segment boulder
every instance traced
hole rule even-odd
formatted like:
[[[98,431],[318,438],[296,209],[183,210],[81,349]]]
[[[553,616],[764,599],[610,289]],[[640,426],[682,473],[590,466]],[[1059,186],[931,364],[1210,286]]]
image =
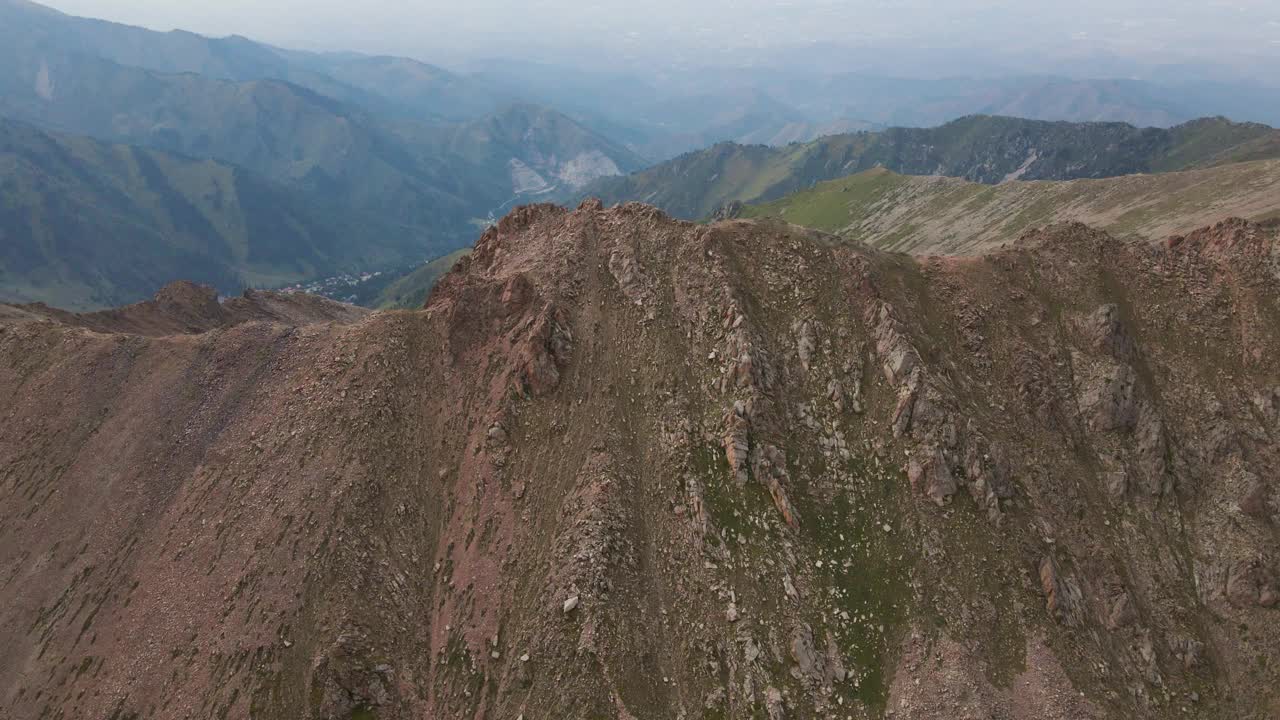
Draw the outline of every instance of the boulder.
[[[748,434],[749,423],[737,409],[731,411],[726,415],[725,424],[725,429],[722,439],[726,459],[735,480],[740,486],[744,486],[748,480],[749,443]]]
[[[765,692],[765,705],[769,720],[785,720],[785,714],[783,697],[780,691],[770,685]]]
[[[797,345],[797,350],[802,366],[806,372],[811,368],[814,353],[817,347],[816,337],[812,322],[806,320],[801,322],[795,332]]]
[[[1045,556],[1038,567],[1042,590],[1046,598],[1046,609],[1052,617],[1068,625],[1074,625],[1081,594],[1075,582],[1063,574],[1056,560],[1051,556]]]
[[[812,629],[806,624],[796,625],[793,630],[790,643],[790,654],[798,669],[801,676],[815,683],[823,682],[826,670],[824,657],[817,652],[814,646]]]

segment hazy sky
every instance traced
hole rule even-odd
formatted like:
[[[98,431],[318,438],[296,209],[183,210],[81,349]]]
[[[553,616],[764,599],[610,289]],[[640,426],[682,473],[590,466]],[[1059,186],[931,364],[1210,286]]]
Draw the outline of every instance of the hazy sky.
[[[405,54],[429,61],[473,57],[517,56],[567,48],[611,49],[620,54],[650,58],[714,55],[725,50],[824,43],[846,46],[886,46],[908,48],[975,48],[996,53],[1003,51],[1095,54],[1103,52],[1160,61],[1213,58],[1238,62],[1253,56],[1280,56],[1280,0],[968,0],[610,0],[602,3],[579,0],[343,0],[50,0],[46,3],[67,12],[163,29],[181,28],[212,35],[240,34],[291,47]]]

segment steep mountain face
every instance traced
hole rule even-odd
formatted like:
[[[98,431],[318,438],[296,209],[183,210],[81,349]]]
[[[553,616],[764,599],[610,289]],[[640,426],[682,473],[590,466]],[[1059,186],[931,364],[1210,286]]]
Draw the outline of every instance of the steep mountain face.
[[[975,254],[1015,240],[1026,231],[1045,225],[1070,221],[1082,222],[1119,236],[1136,234],[1151,240],[1189,232],[1226,215],[1261,221],[1280,219],[1280,159],[1226,164],[1201,170],[1090,180],[1010,182],[992,186],[938,176],[906,176],[879,169],[824,183],[769,203],[734,209],[736,217],[772,218],[840,235],[881,249],[920,254]]]
[[[664,163],[624,178],[601,180],[587,190],[611,203],[633,200],[651,203],[677,216],[691,219],[707,217],[728,203],[769,201],[820,182],[878,167],[909,175],[944,175],[990,184],[1011,180],[1061,180],[1109,177],[1137,173],[1170,171],[1280,156],[1280,131],[1262,125],[1233,123],[1224,119],[1204,119],[1170,129],[1140,129],[1126,124],[1045,122],[975,115],[932,129],[892,128],[881,132],[834,136],[783,148],[723,144]]]
[[[227,294],[248,286],[284,284],[350,267],[373,267],[410,262],[442,244],[432,236],[414,232],[378,216],[357,214],[321,197],[265,180],[237,167],[152,150],[45,132],[0,119],[0,301],[40,301],[71,308],[107,307],[147,296],[174,278],[185,277],[212,284]]]
[[[502,717],[731,717],[1268,718],[1279,712],[1276,466],[1280,468],[1280,247],[1275,231],[1235,220],[1157,245],[1120,241],[1078,225],[1054,226],[996,254],[964,259],[888,255],[797,228],[747,221],[692,226],[637,204],[606,211],[593,202],[572,213],[550,206],[522,208],[495,226],[437,287],[424,310],[325,321],[242,322],[195,335],[135,334],[132,328],[38,320],[22,308],[0,312],[0,645],[0,705],[7,716]],[[191,314],[177,301],[164,314]]]

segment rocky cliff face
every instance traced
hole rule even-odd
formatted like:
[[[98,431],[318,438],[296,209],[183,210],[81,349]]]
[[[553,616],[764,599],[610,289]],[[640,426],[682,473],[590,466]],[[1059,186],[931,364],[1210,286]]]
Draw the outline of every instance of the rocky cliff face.
[[[0,313],[0,610],[0,706],[8,717],[553,717],[1270,718],[1277,712],[1277,478],[1280,461],[1280,248],[1273,230],[1233,221],[1155,246],[1126,243],[1073,224],[1033,233],[1003,252],[963,260],[881,254],[796,228],[741,220],[693,226],[637,204],[608,210],[592,202],[571,213],[547,205],[520,209],[490,230],[436,289],[424,310],[339,318],[252,319],[194,334],[142,334]]]

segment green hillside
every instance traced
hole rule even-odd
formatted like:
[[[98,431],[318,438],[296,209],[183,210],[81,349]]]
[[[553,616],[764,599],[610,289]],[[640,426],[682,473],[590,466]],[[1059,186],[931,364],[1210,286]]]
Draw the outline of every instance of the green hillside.
[[[370,305],[380,309],[418,309],[424,306],[427,297],[434,286],[457,262],[470,253],[470,249],[462,249],[427,263],[388,286],[380,294]]]
[[[39,302],[77,309],[115,305],[145,297],[176,277],[212,284],[227,293],[249,286],[273,286],[333,272],[338,268],[387,266],[418,256],[424,240],[411,231],[375,217],[341,212],[303,192],[262,179],[240,168],[208,160],[197,160],[153,150],[49,133],[11,121],[0,121],[0,301]]]
[[[1013,240],[1027,230],[1064,221],[1080,221],[1118,235],[1134,234],[1155,239],[1188,232],[1230,216],[1259,220],[1280,217],[1280,159],[1218,165],[1193,171],[1135,175],[1093,180],[1012,182],[991,186],[953,178],[906,176],[879,169],[824,183],[769,203],[744,206],[741,217],[773,218],[842,235],[883,249],[917,253],[974,253]]]
[[[706,218],[730,202],[754,203],[776,199],[821,182],[880,167],[908,175],[943,175],[991,185],[1007,180],[1064,180],[1190,169],[1229,162],[1280,156],[1280,132],[1265,125],[1236,123],[1220,118],[1200,120],[1170,129],[1140,129],[1127,124],[1048,122],[975,115],[931,129],[893,128],[882,132],[839,135],[780,148],[723,144],[678,158],[630,176],[599,180],[586,190],[609,204],[634,200],[653,204],[676,216],[691,219]]]

